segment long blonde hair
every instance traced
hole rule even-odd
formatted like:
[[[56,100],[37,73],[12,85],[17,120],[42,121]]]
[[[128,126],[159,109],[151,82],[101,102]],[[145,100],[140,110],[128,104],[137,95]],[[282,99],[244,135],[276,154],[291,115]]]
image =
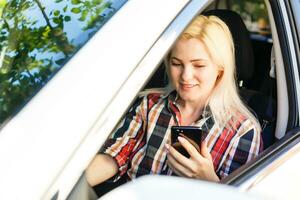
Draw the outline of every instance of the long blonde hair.
[[[236,82],[236,73],[233,40],[229,29],[225,23],[222,20],[215,16],[207,16],[200,15],[195,18],[189,26],[185,29],[180,38],[188,39],[195,38],[201,40],[206,46],[213,61],[217,66],[222,68],[223,72],[211,94],[204,109],[209,108],[212,114],[212,116],[215,122],[220,128],[228,125],[228,117],[230,116],[234,123],[241,119],[241,115],[251,120],[259,132],[261,129],[259,123],[252,113],[248,109],[239,97]],[[173,87],[171,87],[171,83],[164,89],[169,90]],[[167,68],[169,68],[169,58],[167,58]]]

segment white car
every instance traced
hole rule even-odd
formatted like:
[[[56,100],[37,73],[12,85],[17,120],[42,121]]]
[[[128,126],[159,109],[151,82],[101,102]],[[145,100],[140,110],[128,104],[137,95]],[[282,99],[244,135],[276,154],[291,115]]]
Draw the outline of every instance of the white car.
[[[251,33],[243,32],[233,23],[231,31],[235,35],[249,37],[240,39],[241,44],[248,40],[247,46],[236,46],[238,73],[238,81],[242,97],[260,120],[264,129],[262,134],[265,144],[265,149],[259,157],[235,171],[218,185],[206,182],[168,177],[160,178],[153,176],[142,178],[130,184],[126,184],[104,196],[108,198],[126,191],[142,191],[150,185],[170,184],[181,188],[188,199],[198,199],[201,194],[208,198],[217,197],[232,198],[233,190],[246,199],[253,194],[255,198],[300,199],[298,187],[300,159],[300,81],[299,77],[300,53],[300,1],[288,0],[242,0],[150,0],[42,0],[0,0],[0,167],[0,199],[89,199],[88,194],[83,193],[91,189],[84,181],[84,171],[140,91],[146,88],[163,86],[164,82],[163,61],[164,57],[182,31],[195,16],[201,13],[222,15],[230,10],[237,11]],[[192,188],[198,187],[209,188],[203,193],[193,193]],[[157,190],[157,200],[166,195]],[[170,197],[175,199],[180,197],[170,191]],[[241,52],[249,52],[243,58]],[[224,9],[216,13],[215,9]]]

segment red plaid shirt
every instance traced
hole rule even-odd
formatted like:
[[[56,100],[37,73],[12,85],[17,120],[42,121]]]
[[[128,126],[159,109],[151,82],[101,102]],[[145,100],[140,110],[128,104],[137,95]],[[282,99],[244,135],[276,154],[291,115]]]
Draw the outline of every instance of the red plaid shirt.
[[[106,142],[100,152],[107,154],[115,158],[119,167],[119,175],[115,180],[127,172],[128,177],[131,179],[147,174],[170,174],[171,172],[166,163],[167,154],[164,149],[164,145],[170,142],[170,134],[171,126],[180,125],[181,117],[180,113],[175,101],[176,97],[176,91],[171,93],[163,95],[157,93],[149,94],[136,100],[136,101],[110,138]],[[230,127],[235,127],[235,129],[220,128],[215,125],[210,113],[206,112],[200,120],[196,121],[193,125],[201,127],[208,133],[205,139],[212,157],[215,170],[218,176],[222,178],[226,176],[239,167],[252,159],[258,155],[261,149],[262,142],[260,133],[249,119],[241,116],[239,121],[233,124],[229,119]]]

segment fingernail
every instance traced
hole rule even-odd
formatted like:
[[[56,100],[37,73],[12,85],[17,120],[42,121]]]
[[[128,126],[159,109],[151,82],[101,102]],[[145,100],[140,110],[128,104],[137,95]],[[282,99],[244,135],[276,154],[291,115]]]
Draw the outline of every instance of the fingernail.
[[[178,135],[178,140],[181,141],[185,140],[184,139],[183,137],[179,136]]]

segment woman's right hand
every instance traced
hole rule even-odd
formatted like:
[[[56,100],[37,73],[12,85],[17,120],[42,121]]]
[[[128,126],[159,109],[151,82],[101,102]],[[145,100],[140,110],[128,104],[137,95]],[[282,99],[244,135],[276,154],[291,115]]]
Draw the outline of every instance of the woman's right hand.
[[[190,158],[188,158],[179,153],[176,149],[169,145],[165,145],[168,152],[168,158],[167,162],[169,167],[171,168],[173,172],[180,176],[205,180],[216,182],[220,181],[216,173],[215,173],[212,159],[207,147],[207,144],[204,142],[201,143],[201,152],[198,151],[189,141],[182,137],[177,137],[180,143],[190,155]]]

